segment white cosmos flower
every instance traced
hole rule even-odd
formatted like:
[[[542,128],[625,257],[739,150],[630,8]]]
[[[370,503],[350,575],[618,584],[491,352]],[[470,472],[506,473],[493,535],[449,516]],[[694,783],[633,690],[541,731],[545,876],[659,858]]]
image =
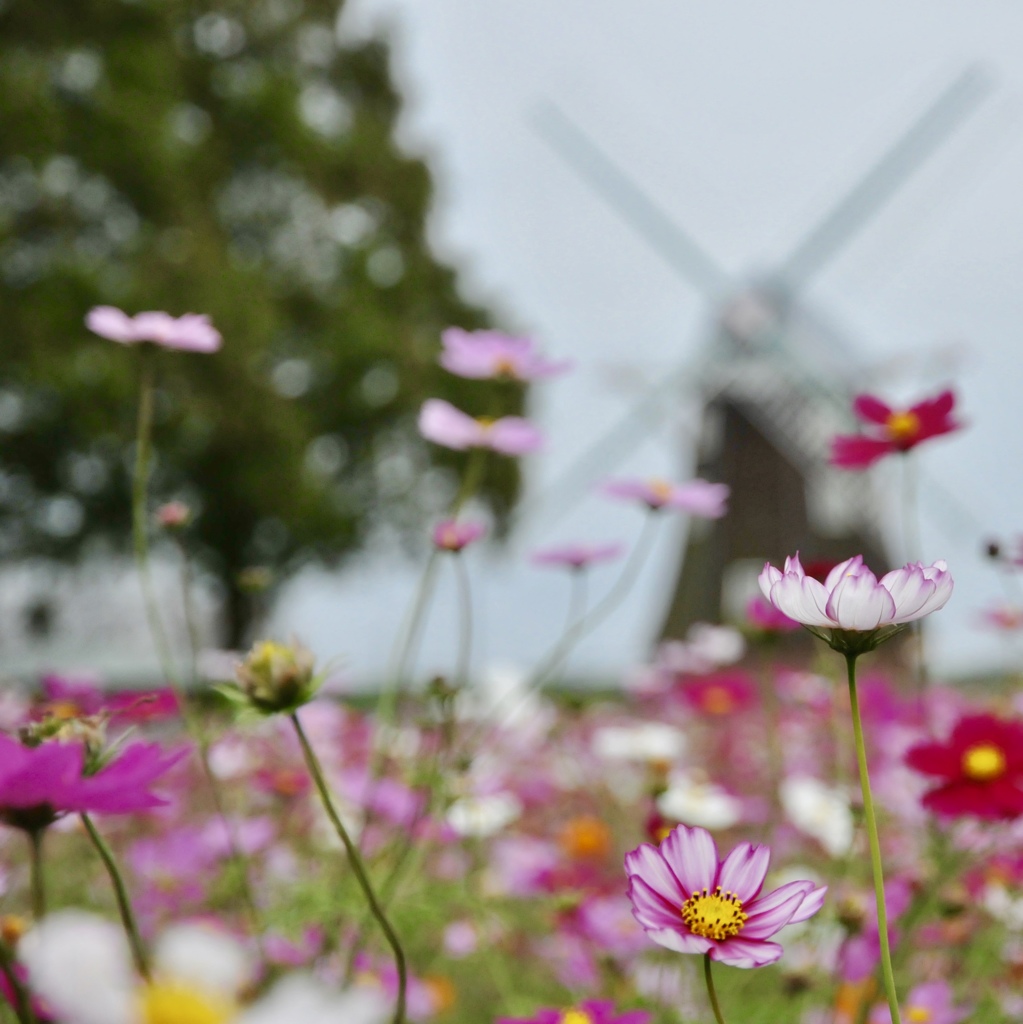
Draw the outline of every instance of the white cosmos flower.
[[[687,773],[679,773],[671,776],[667,789],[656,800],[658,811],[667,818],[692,826],[698,826],[708,829],[722,829],[731,827],[741,821],[743,806],[741,801],[720,786]]]
[[[522,809],[521,801],[511,792],[499,792],[493,794],[478,796],[468,796],[458,799],[449,807],[446,817],[447,822],[459,835],[484,838],[494,835],[520,816]]]
[[[852,844],[854,833],[853,819],[848,799],[843,790],[829,786],[818,779],[808,776],[791,776],[781,781],[780,796],[784,811],[792,823],[798,830],[815,839],[833,856],[842,856],[848,852]]]
[[[595,755],[607,760],[656,761],[674,761],[682,755],[686,748],[686,737],[678,728],[656,721],[627,726],[607,726],[599,728],[594,732],[591,742],[591,747]]]

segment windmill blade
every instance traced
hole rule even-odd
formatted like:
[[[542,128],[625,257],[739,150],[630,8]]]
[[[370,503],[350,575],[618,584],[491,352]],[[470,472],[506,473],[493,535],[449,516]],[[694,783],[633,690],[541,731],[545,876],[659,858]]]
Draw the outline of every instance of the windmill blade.
[[[780,277],[794,292],[831,260],[868,221],[912,176],[975,110],[993,89],[993,79],[983,68],[976,66],[968,69],[927,109],[893,147],[889,149],[854,187],[795,249],[780,269]]]
[[[730,278],[709,254],[672,221],[668,214],[649,198],[628,174],[605,154],[568,116],[552,103],[546,102],[536,108],[530,119],[536,131],[590,186],[613,209],[640,234],[667,263],[701,291],[715,298],[730,287]]]

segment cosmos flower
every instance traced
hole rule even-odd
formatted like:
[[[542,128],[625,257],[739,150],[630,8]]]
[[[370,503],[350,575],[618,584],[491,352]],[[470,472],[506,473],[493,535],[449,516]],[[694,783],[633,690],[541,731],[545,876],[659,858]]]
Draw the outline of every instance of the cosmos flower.
[[[971,815],[987,819],[1010,819],[1023,814],[1023,723],[1003,720],[984,713],[961,718],[946,742],[925,742],[911,748],[906,755],[906,763],[916,770],[943,779],[942,783],[924,795],[923,805],[942,816]]]
[[[595,563],[614,560],[623,554],[624,548],[623,544],[611,543],[604,545],[576,543],[542,549],[533,553],[530,560],[535,566],[552,567],[565,567],[575,570],[581,569]]]
[[[735,967],[753,968],[775,962],[783,954],[782,946],[768,940],[785,925],[806,920],[821,909],[826,890],[809,881],[793,881],[769,893],[761,894],[770,859],[769,847],[741,843],[721,862],[713,839],[707,830],[679,825],[656,848],[646,843],[626,855],[625,864],[634,916],[654,942],[681,953],[709,954],[710,958]]]
[[[674,822],[716,829],[730,828],[743,819],[743,802],[718,784],[688,772],[678,772],[671,775],[666,789],[656,798],[656,806],[661,815]]]
[[[968,1018],[972,1012],[972,1006],[954,1006],[952,989],[946,981],[940,980],[921,984],[911,989],[902,1004],[902,1019],[911,1022],[926,1022],[926,1024],[958,1024]],[[871,1024],[891,1024],[891,1015],[888,1007],[879,1005],[872,1011],[869,1019]]]
[[[583,1000],[576,1005],[566,1008],[545,1008],[538,1010],[531,1016],[518,1018],[498,1018],[496,1024],[647,1024],[651,1016],[650,1012],[645,1010],[617,1011],[611,1001]]]
[[[945,562],[940,560],[931,566],[913,563],[888,573],[879,580],[863,563],[862,556],[858,555],[835,566],[822,583],[804,573],[798,554],[785,560],[784,571],[767,563],[759,577],[760,589],[774,607],[795,621],[814,630],[822,628],[832,632],[821,637],[839,650],[854,643],[868,649],[894,633],[882,628],[916,621],[943,607],[951,596],[953,583]],[[850,638],[849,633],[870,635]]]
[[[114,307],[108,306],[93,307],[85,318],[86,326],[95,333],[103,337],[125,345],[143,342],[150,342],[164,348],[203,353],[214,353],[220,348],[222,341],[220,333],[215,329],[206,315],[187,314],[176,318],[165,312],[142,312],[133,317]]]
[[[907,451],[927,439],[961,429],[961,424],[951,416],[956,397],[950,389],[933,398],[926,399],[906,409],[894,409],[877,397],[865,394],[857,396],[853,404],[855,414],[868,425],[867,432],[861,435],[835,437],[832,442],[831,464],[842,468],[856,470],[865,469],[887,454]]]
[[[486,528],[483,524],[476,521],[447,519],[437,524],[434,529],[432,537],[434,545],[439,549],[451,552],[459,552],[485,534]]]
[[[838,857],[847,854],[852,845],[854,834],[854,822],[848,798],[842,789],[830,786],[815,777],[792,775],[782,780],[779,789],[781,803],[787,817],[798,830],[817,840],[831,856]]]
[[[768,634],[775,634],[794,631],[800,628],[800,623],[795,621],[773,606],[770,602],[760,595],[756,595],[747,602],[745,609],[746,619],[749,626],[761,633]]]
[[[0,734],[0,820],[9,825],[32,831],[47,827],[60,816],[70,812],[127,813],[165,805],[165,801],[149,791],[153,783],[184,756],[184,750],[169,754],[158,745],[141,742],[129,744],[112,760],[94,774],[86,776],[86,747],[84,743],[50,740],[32,748]]]
[[[505,417],[498,419],[474,418],[441,399],[429,399],[424,403],[418,418],[419,431],[424,438],[439,445],[457,450],[476,448],[489,449],[505,455],[516,456],[534,452],[543,446],[543,436],[530,422],[520,417]]]
[[[696,517],[714,519],[722,517],[726,512],[726,504],[730,491],[727,485],[695,479],[683,484],[675,484],[659,478],[647,480],[612,480],[604,484],[602,492],[611,497],[642,501],[651,511],[667,507],[687,512]]]
[[[553,362],[536,353],[534,343],[529,339],[512,337],[493,331],[484,330],[471,332],[453,327],[442,332],[443,351],[439,359],[441,367],[458,376],[477,379],[498,378],[510,378],[521,382],[559,374],[571,369],[571,361]]]

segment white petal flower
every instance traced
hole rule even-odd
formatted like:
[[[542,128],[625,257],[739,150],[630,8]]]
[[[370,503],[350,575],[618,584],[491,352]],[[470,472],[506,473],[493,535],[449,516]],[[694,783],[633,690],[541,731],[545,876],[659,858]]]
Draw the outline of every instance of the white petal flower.
[[[668,788],[657,798],[657,809],[666,817],[690,826],[698,826],[709,829],[722,829],[731,827],[741,821],[743,806],[741,801],[716,784],[696,778],[688,774],[680,773],[670,777]]]
[[[847,797],[841,789],[830,787],[816,778],[808,776],[791,776],[781,781],[780,796],[784,811],[796,828],[815,839],[833,856],[842,856],[848,852],[852,844],[854,833],[853,818]]]

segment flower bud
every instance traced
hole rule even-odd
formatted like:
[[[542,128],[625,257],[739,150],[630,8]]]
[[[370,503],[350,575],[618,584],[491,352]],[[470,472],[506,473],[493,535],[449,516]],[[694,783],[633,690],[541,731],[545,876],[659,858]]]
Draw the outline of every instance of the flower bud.
[[[245,659],[235,670],[240,691],[251,705],[265,713],[293,710],[310,700],[318,687],[320,680],[314,673],[314,655],[300,643],[283,644],[271,641],[262,641],[254,645]]]
[[[157,525],[167,530],[180,530],[190,525],[193,517],[192,511],[188,505],[181,501],[172,501],[161,505],[156,511],[155,516]]]

